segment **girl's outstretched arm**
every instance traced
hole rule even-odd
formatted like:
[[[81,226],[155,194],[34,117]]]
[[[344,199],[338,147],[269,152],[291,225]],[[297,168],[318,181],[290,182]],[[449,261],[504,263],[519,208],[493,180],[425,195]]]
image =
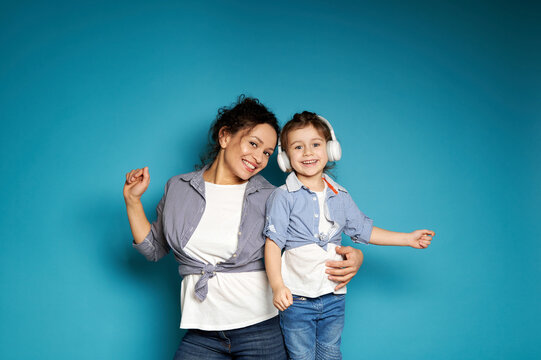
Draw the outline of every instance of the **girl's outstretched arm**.
[[[286,310],[289,306],[293,304],[293,299],[290,291],[283,282],[281,271],[281,249],[271,239],[267,238],[265,246],[265,265],[267,274],[273,293],[273,303],[275,307],[281,311]]]
[[[416,230],[410,233],[393,232],[373,226],[369,244],[392,246],[410,246],[414,248],[421,249],[427,248],[430,244],[435,233],[433,230]]]

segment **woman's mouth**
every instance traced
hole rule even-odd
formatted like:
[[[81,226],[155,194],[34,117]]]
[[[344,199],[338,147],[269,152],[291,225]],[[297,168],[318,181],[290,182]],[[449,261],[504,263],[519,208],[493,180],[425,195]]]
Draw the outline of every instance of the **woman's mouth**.
[[[253,172],[256,168],[257,167],[253,164],[243,159],[242,161],[245,166],[245,167],[249,172]]]

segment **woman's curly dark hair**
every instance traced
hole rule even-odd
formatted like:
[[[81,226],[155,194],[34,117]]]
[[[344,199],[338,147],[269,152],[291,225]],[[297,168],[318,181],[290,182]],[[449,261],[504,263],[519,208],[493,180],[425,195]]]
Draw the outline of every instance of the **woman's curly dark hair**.
[[[242,130],[251,129],[260,124],[269,124],[276,132],[278,137],[280,133],[280,128],[277,120],[274,114],[270,111],[256,98],[248,97],[244,95],[240,95],[235,103],[228,107],[219,108],[216,120],[212,123],[208,134],[209,140],[206,151],[200,156],[201,164],[196,165],[196,169],[201,169],[206,165],[212,163],[216,158],[221,148],[218,140],[220,130],[224,127],[233,135]]]

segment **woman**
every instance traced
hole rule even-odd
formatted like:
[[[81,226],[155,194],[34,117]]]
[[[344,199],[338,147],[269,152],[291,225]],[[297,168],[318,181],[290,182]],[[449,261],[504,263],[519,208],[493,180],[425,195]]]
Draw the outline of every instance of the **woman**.
[[[265,218],[265,202],[275,187],[258,174],[266,165],[276,146],[279,127],[275,116],[256,99],[241,96],[233,107],[220,109],[217,117],[210,130],[211,146],[205,166],[201,170],[173,177],[167,182],[164,195],[157,207],[157,220],[152,224],[147,220],[140,199],[150,182],[148,167],[133,170],[126,175],[124,195],[135,248],[152,261],[156,261],[172,250],[179,265],[179,272],[183,279],[181,287],[181,303],[182,317],[180,327],[188,329],[175,355],[175,359],[228,359],[240,357],[246,359],[286,359],[277,313],[272,303],[272,295],[264,269],[263,260],[265,239],[262,232]],[[339,250],[348,260],[329,263],[331,278],[344,286],[356,273],[362,262],[362,252],[349,247],[344,247]]]

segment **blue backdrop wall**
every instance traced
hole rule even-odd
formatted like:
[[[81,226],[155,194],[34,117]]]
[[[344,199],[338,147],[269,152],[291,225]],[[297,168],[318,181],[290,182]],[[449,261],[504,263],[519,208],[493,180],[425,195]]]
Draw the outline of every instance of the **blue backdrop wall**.
[[[150,218],[169,177],[192,170],[205,143],[208,126],[220,106],[231,104],[241,92],[259,98],[276,113],[282,124],[297,111],[312,110],[330,119],[343,146],[344,155],[337,168],[337,180],[350,190],[362,210],[382,228],[404,231],[428,227],[438,232],[431,248],[424,250],[362,246],[366,262],[349,287],[343,346],[344,359],[538,359],[541,315],[540,226],[541,81],[540,2],[512,1],[412,1],[344,2],[308,1],[288,2],[208,1],[179,2],[161,1],[3,1],[0,6],[1,229],[0,359],[171,359],[179,340],[179,278],[171,255],[157,264],[147,262],[133,248],[122,196],[124,174],[134,167],[149,166],[153,182],[142,200]],[[273,160],[263,174],[277,186],[284,180]]]

